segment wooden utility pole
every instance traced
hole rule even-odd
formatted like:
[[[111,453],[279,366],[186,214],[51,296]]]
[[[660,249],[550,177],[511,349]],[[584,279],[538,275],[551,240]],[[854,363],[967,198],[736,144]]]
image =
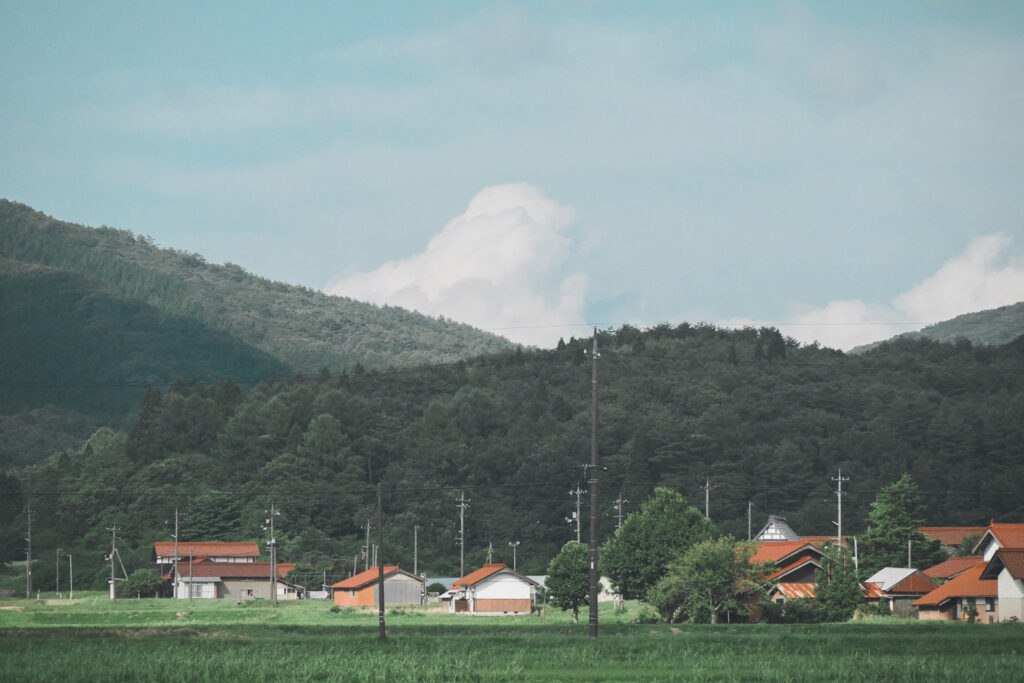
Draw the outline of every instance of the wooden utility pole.
[[[598,361],[599,357],[596,324],[593,333],[593,346],[591,355],[592,365],[591,440],[591,453],[588,483],[591,504],[590,517],[589,559],[590,563],[589,572],[589,636],[596,639],[598,635],[598,586],[599,582],[598,563],[598,484],[599,459],[597,441],[598,419]]]
[[[27,541],[26,554],[26,599],[29,599],[32,587],[32,511],[30,503],[27,507],[27,535],[25,539]]]
[[[385,594],[383,562],[381,557],[377,563],[378,569],[378,602],[379,624],[379,639],[386,639],[385,618]],[[383,536],[382,490],[382,483],[378,480],[377,491],[377,518],[378,546],[381,550],[382,556]]]
[[[175,508],[174,555],[174,577],[172,586],[173,588],[173,597],[178,599],[178,588],[180,584],[179,565],[179,511],[177,507]]]
[[[842,483],[850,479],[847,477],[842,477],[841,468],[839,468],[837,477],[832,478],[832,480],[837,482],[838,485],[836,494],[837,496],[837,507],[838,521],[836,522],[837,526],[837,540],[836,545],[841,547],[843,542],[842,527]]]
[[[465,576],[464,567],[464,555],[465,539],[464,518],[465,510],[470,507],[469,504],[470,500],[464,498],[464,492],[460,492],[460,498],[458,499],[459,517],[459,521],[460,525],[459,530],[460,560],[460,577]]]

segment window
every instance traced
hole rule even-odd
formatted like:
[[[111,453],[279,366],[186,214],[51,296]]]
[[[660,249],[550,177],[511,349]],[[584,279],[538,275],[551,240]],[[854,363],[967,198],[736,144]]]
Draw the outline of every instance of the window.
[[[985,604],[985,612],[991,612],[995,611],[996,598],[992,597],[987,597]]]
[[[349,593],[350,597],[355,597],[355,590],[350,590]]]
[[[203,598],[203,583],[194,583],[190,583],[191,597],[196,598]]]

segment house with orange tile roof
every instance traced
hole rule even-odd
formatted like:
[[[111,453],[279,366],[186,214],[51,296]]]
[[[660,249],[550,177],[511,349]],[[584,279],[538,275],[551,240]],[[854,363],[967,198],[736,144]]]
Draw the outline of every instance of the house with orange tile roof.
[[[926,575],[939,582],[944,582],[954,578],[968,569],[979,563],[984,561],[983,557],[976,555],[952,557],[938,564],[923,570]]]
[[[996,579],[985,579],[982,575],[988,564],[983,561],[976,564],[947,582],[915,600],[912,605],[918,609],[918,618],[924,620],[960,620],[964,618],[969,605],[975,605],[978,612],[979,621],[992,622],[999,621],[998,587]]]
[[[910,608],[913,602],[936,588],[936,582],[919,570],[912,568],[887,567],[880,570],[866,580],[865,585],[872,584],[880,593],[879,602],[887,601],[891,611],[902,616],[907,616],[913,612]]]
[[[978,539],[987,529],[983,526],[960,526],[954,527],[933,526],[918,528],[929,540],[939,540],[943,548],[950,554],[955,554],[964,540],[972,538]]]
[[[175,594],[181,598],[190,597],[197,599],[222,599],[238,601],[273,598],[272,590],[277,592],[277,599],[296,599],[300,598],[301,587],[284,580],[293,567],[295,563],[279,563],[275,564],[276,576],[271,588],[271,566],[269,562],[228,562],[200,559],[192,561],[179,562],[178,567],[180,575],[177,581]]]
[[[999,615],[1002,620],[1013,621],[1024,621],[1024,548],[1000,548],[995,553],[983,571],[980,578],[984,580],[995,580],[996,584],[999,609]]]
[[[981,554],[986,561],[990,561],[999,548],[1024,548],[1024,524],[996,523],[992,522],[986,529],[972,550],[972,554]]]
[[[260,549],[257,542],[203,542],[181,541],[177,542],[154,542],[154,555],[158,570],[164,579],[173,582],[173,590],[172,597],[188,597],[188,592],[183,582],[175,579],[174,574],[176,563],[180,572],[184,575],[185,571],[181,567],[184,563],[206,561],[222,563],[254,563],[260,558]],[[269,569],[266,577],[269,585]]]
[[[449,612],[454,613],[489,614],[529,614],[533,606],[537,582],[511,569],[504,563],[488,564],[455,581],[449,593]]]
[[[379,604],[380,567],[371,567],[331,586],[334,604],[340,606],[371,606]],[[384,605],[422,605],[426,580],[396,565],[383,567]]]

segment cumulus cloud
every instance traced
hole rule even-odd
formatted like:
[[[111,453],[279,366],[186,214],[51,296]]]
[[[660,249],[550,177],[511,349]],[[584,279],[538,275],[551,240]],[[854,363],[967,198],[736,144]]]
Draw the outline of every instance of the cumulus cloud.
[[[1012,238],[1004,234],[994,234],[974,238],[963,253],[949,260],[935,273],[910,289],[896,296],[888,303],[866,303],[860,300],[835,300],[822,307],[798,313],[778,326],[785,334],[805,343],[816,341],[825,346],[844,349],[884,339],[967,313],[1009,305],[1024,300],[1024,254],[1011,251]],[[721,324],[731,327],[757,324],[756,320],[732,319]]]
[[[540,190],[526,183],[508,183],[485,188],[471,200],[466,210],[443,227],[420,253],[381,265],[377,269],[336,279],[327,286],[327,292],[361,300],[404,307],[431,315],[440,315],[496,332],[526,345],[552,346],[560,336],[578,335],[588,281],[583,275],[560,272],[575,247],[565,232],[574,219],[574,210],[545,197]]]

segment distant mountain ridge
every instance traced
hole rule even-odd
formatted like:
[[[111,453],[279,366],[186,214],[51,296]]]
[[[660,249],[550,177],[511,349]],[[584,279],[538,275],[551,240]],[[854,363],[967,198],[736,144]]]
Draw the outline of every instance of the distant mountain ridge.
[[[975,344],[994,346],[1006,344],[1024,334],[1024,301],[993,309],[969,313],[925,327],[918,331],[904,333],[896,336],[887,341],[898,339],[927,339],[952,343],[959,339],[966,339]],[[850,353],[861,353],[876,347],[885,341],[881,341],[852,348]]]
[[[57,220],[21,204],[0,199],[0,256],[26,263],[50,266],[82,275],[127,298],[142,301],[165,313],[187,316],[229,334],[273,356],[300,372],[311,373],[325,367],[335,371],[361,365],[370,368],[453,361],[514,347],[507,339],[459,323],[433,318],[396,307],[378,306],[261,278],[234,264],[208,264],[200,254],[157,247],[147,237],[108,227],[90,228]]]

